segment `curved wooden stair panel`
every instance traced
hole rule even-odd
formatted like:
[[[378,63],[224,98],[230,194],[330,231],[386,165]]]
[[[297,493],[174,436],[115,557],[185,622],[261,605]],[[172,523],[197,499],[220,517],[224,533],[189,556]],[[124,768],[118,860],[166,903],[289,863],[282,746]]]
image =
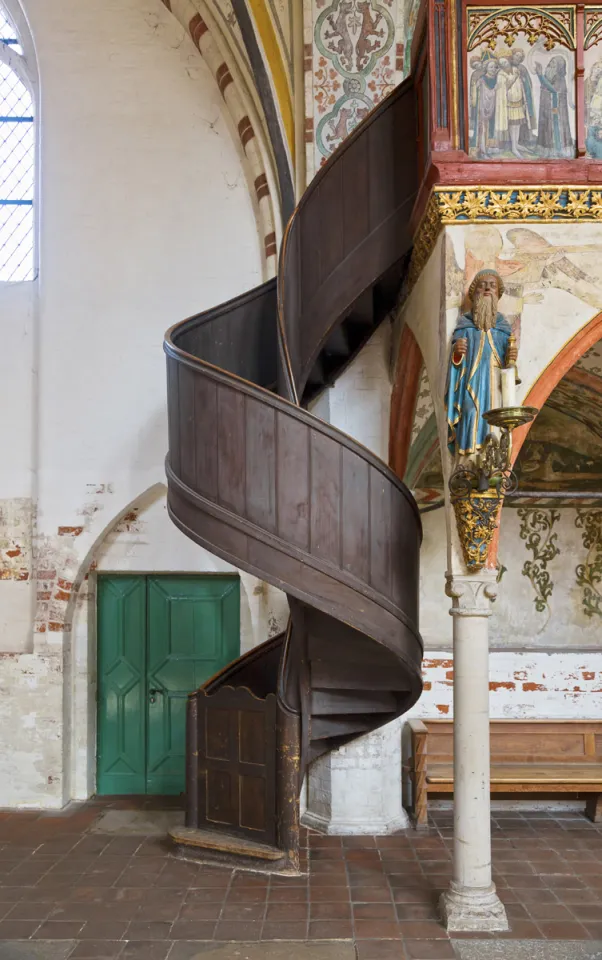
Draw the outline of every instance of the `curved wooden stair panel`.
[[[217,556],[287,592],[291,614],[287,632],[259,646],[229,666],[188,699],[187,829],[173,835],[181,853],[268,869],[294,869],[298,864],[298,794],[307,765],[323,754],[402,715],[420,696],[422,646],[418,628],[418,570],[421,528],[417,505],[401,481],[372,452],[305,409],[342,372],[394,306],[410,249],[409,220],[417,188],[416,151],[410,147],[415,135],[415,97],[410,79],[383,101],[326,163],[307,190],[287,228],[281,252],[279,278],[173,327],[166,335],[169,422],[168,507],[171,518],[184,533]]]

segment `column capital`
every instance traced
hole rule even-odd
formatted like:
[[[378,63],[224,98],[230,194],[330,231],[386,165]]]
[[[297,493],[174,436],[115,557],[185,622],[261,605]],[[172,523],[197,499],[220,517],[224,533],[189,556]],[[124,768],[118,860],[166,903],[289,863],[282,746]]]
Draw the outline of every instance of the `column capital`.
[[[480,571],[478,575],[458,575],[451,573],[446,573],[446,595],[452,599],[452,606],[449,612],[452,617],[491,617],[491,603],[497,598],[497,571]]]

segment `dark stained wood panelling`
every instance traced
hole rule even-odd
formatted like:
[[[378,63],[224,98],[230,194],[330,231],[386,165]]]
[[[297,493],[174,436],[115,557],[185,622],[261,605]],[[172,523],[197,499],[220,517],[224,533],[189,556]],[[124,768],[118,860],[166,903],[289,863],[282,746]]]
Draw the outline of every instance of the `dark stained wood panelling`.
[[[278,467],[279,471],[277,508],[278,512],[278,533],[283,539],[305,550],[309,548],[309,516],[310,508],[309,485],[309,445],[310,433],[308,427],[285,415],[279,414],[277,419],[278,439]]]
[[[370,466],[358,456],[347,449],[343,449],[342,454],[342,567],[346,570],[363,581],[369,582],[370,570],[370,498],[369,494]]]
[[[270,406],[248,396],[246,403],[246,486],[247,518],[270,532],[276,532],[276,487],[275,412]]]
[[[316,431],[311,436],[311,487],[310,498],[311,520],[311,555],[340,566],[341,539],[340,506],[341,452],[339,445],[332,439]]]
[[[354,202],[344,204],[343,211],[342,225],[345,247],[345,257],[354,250],[365,238],[369,232],[370,222],[370,182],[367,176],[368,164],[368,145],[367,138],[363,138],[357,142],[355,150],[346,155],[342,164],[343,172],[343,193],[354,198]]]
[[[196,482],[196,487],[202,495],[212,500],[217,500],[218,484],[218,454],[220,438],[220,434],[217,428],[217,385],[214,381],[202,378],[195,378],[194,388],[195,438],[195,446],[196,462],[195,466]]]
[[[237,393],[232,387],[219,385],[217,395],[217,419],[216,428],[219,446],[218,455],[218,491],[219,503],[241,515],[245,513],[246,424],[245,419],[245,394]]]
[[[391,511],[390,507],[391,493],[391,486],[379,471],[372,469],[371,476],[370,502],[371,532],[370,554],[371,558],[371,573],[370,582],[375,589],[386,596],[390,596],[392,578],[391,559]]]
[[[179,438],[180,444],[179,454],[180,470],[180,475],[184,483],[194,489],[196,481],[196,432],[194,394],[196,377],[192,370],[186,366],[180,366],[179,371],[178,396],[180,416]]]

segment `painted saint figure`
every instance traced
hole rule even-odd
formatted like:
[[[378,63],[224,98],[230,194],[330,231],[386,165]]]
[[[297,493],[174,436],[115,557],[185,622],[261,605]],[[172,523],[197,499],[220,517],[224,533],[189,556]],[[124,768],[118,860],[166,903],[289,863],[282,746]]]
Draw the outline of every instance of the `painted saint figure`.
[[[478,152],[478,156],[487,158],[491,157],[490,149],[495,143],[495,123],[496,89],[498,66],[495,60],[491,59],[486,62],[485,70],[478,79],[475,91],[476,97],[475,110],[476,118],[475,143]]]
[[[498,302],[504,291],[502,279],[496,271],[488,269],[478,272],[471,283],[468,293],[473,309],[461,316],[452,336],[452,348],[446,390],[446,400],[448,431],[448,447],[451,453],[462,455],[474,453],[480,449],[490,429],[482,415],[490,410],[492,405],[495,370],[516,362],[517,348],[508,344],[512,326],[497,310]]]
[[[527,118],[527,103],[522,78],[517,66],[513,65],[508,58],[503,57],[498,60],[500,69],[497,78],[495,120],[495,131],[499,146],[504,147],[508,146],[513,155],[518,159],[522,159],[523,155],[519,148],[519,136]]]
[[[565,57],[556,54],[549,61],[544,71],[540,63],[535,63],[535,69],[541,85],[537,144],[540,154],[545,157],[569,157],[573,154],[574,146],[570,128],[566,77],[567,67]]]
[[[531,146],[534,142],[536,138],[537,125],[531,77],[528,70],[524,64],[525,54],[523,50],[519,49],[514,49],[511,54],[510,59],[512,66],[516,68],[521,79],[525,100],[526,112],[526,116],[520,127],[518,142],[521,146]]]

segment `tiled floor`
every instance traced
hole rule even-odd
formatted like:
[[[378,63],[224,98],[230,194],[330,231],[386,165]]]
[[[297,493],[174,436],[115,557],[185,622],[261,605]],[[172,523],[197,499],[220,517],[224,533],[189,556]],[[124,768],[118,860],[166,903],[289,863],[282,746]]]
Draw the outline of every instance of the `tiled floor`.
[[[109,836],[91,832],[92,825],[107,808],[107,803],[91,803],[59,815],[0,813],[0,941],[74,941],[67,955],[74,960],[186,960],[208,942],[354,940],[359,960],[453,960],[454,948],[437,919],[436,902],[451,877],[451,814],[438,814],[428,835],[409,832],[389,837],[332,838],[304,832],[304,856],[309,864],[309,877],[275,878],[175,861],[163,839],[138,836]],[[513,815],[493,820],[494,877],[512,923],[510,939],[602,940],[602,829],[579,816]]]

